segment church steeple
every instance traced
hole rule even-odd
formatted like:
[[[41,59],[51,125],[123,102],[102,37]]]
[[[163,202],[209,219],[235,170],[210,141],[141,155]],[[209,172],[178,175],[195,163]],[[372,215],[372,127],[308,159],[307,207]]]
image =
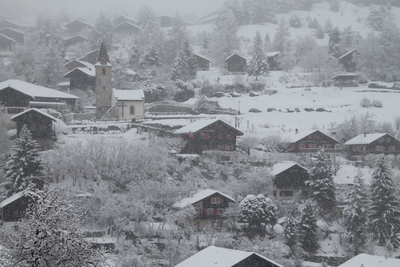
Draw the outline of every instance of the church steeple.
[[[112,106],[112,89],[111,85],[112,79],[112,68],[105,45],[103,40],[101,44],[95,66],[95,81],[96,103],[96,118],[99,119],[105,114],[109,111]]]
[[[102,42],[99,51],[98,56],[96,62],[96,66],[97,64],[104,65],[110,65],[110,61],[108,55],[104,42],[103,40]]]

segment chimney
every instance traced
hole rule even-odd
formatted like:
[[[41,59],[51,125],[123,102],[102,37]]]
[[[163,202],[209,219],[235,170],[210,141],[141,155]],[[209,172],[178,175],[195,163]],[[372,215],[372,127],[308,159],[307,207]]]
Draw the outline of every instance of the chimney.
[[[364,134],[364,138],[367,137],[367,133],[365,131]]]
[[[331,134],[332,138],[336,139],[336,132],[332,132]]]
[[[191,188],[190,193],[190,198],[193,198],[194,192],[193,188]]]
[[[295,134],[298,134],[298,129],[296,127],[295,132]]]
[[[179,193],[179,202],[180,204],[182,199],[181,192],[179,192]]]

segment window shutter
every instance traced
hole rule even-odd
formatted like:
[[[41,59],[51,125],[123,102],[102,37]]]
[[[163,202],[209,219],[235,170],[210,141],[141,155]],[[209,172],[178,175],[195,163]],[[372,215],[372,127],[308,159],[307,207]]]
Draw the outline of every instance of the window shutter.
[[[220,197],[220,203],[223,203],[223,199],[224,198]]]
[[[209,199],[210,203],[211,205],[212,203],[212,198]]]
[[[208,213],[207,214],[207,209],[205,209],[204,214],[207,215]]]
[[[202,209],[199,209],[199,215],[202,215]]]

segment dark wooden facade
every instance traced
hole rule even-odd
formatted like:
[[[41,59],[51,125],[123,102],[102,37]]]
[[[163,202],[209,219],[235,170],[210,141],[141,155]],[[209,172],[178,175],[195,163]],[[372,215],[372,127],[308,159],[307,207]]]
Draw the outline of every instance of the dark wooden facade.
[[[266,54],[266,55],[268,66],[270,70],[279,70],[283,69],[280,67],[279,61],[283,56],[284,55],[280,52],[270,52]]]
[[[87,23],[80,20],[75,20],[63,26],[66,28],[67,28],[67,34],[72,35],[76,35],[86,30],[92,29],[95,28],[91,25]]]
[[[78,58],[78,60],[90,63],[90,64],[95,65],[96,61],[97,63],[97,58],[99,53],[99,49],[95,49],[97,50],[94,50],[88,53],[80,58]]]
[[[113,25],[118,25],[124,22],[128,22],[132,23],[136,25],[139,25],[139,23],[136,19],[126,16],[121,15],[119,16],[115,19],[113,21]]]
[[[35,109],[30,109],[14,117],[12,120],[16,122],[17,126],[17,134],[19,134],[21,130],[24,125],[29,129],[32,135],[32,138],[36,139],[47,138],[51,138],[55,136],[55,131],[54,133],[52,121],[56,122],[56,119],[51,117],[50,115],[46,115],[39,111]]]
[[[232,200],[218,193],[214,193],[214,194],[210,196],[205,198],[198,202],[193,204],[194,207],[196,211],[196,219],[216,219],[221,218],[224,213],[229,206],[229,202],[233,202]]]
[[[93,90],[95,89],[95,77],[88,74],[82,71],[78,68],[76,68],[64,75],[64,78],[66,78],[70,79],[70,89],[73,90],[77,89],[84,90],[90,89]]]
[[[219,120],[205,127],[190,134],[182,134],[181,136],[186,142],[185,146],[181,152],[183,154],[201,154],[203,151],[208,150],[232,151],[236,151],[236,140],[238,135],[242,135],[244,134],[240,131],[222,121]]]
[[[357,70],[356,65],[356,63],[354,59],[354,55],[357,54],[357,50],[353,49],[355,50],[352,50],[339,57],[339,63],[342,64],[342,65],[346,71],[347,72],[353,73],[354,72]]]
[[[25,33],[22,32],[8,27],[0,29],[0,33],[14,40],[18,43],[24,44],[24,39]]]
[[[335,75],[332,79],[333,81],[335,86],[346,87],[353,87],[358,86],[358,75],[353,73],[345,73],[343,74],[339,74]]]
[[[205,71],[208,71],[210,66],[211,60],[208,59],[198,54],[194,54],[195,58],[196,56],[197,70]]]
[[[0,221],[2,224],[7,223],[17,222],[21,220],[24,216],[25,212],[32,200],[30,197],[25,195],[21,192],[20,192],[15,195],[1,202],[0,213],[1,219]],[[11,202],[5,204],[8,200],[14,198],[16,199],[12,201],[10,201]]]
[[[394,137],[389,134],[386,134],[374,141],[368,143],[364,143],[345,145],[347,148],[348,157],[356,159],[363,159],[366,155],[371,154],[382,154],[389,155],[391,154],[396,155],[400,154],[400,140]]]
[[[285,145],[287,145],[287,149],[286,152],[299,153],[314,153],[318,151],[318,148],[324,148],[324,151],[328,153],[341,153],[342,150],[336,146],[339,145],[339,141],[317,130],[311,133]]]
[[[86,42],[89,40],[85,37],[80,35],[75,35],[75,36],[65,39],[64,44],[65,47],[67,47],[75,45],[82,42]]]
[[[127,34],[131,35],[135,35],[140,33],[142,29],[134,24],[128,21],[126,21],[119,24],[114,27],[114,31],[117,33]]]
[[[307,191],[306,182],[309,178],[309,173],[307,169],[297,164],[295,164],[278,173],[273,177],[274,189],[274,196],[278,199],[291,199],[301,190],[304,197],[308,195]]]
[[[73,61],[70,61],[63,65],[68,69],[66,70],[70,71],[78,67],[87,67],[87,65],[86,65],[80,61],[76,60],[71,60]]]
[[[234,54],[225,59],[226,67],[226,68],[229,73],[236,74],[241,74],[247,71],[247,62],[245,58],[237,54]]]
[[[13,51],[16,44],[16,41],[5,35],[0,33],[0,52],[11,52]]]
[[[5,28],[11,28],[15,29],[22,30],[27,27],[25,26],[15,22],[8,19],[1,19],[0,22],[0,29]]]

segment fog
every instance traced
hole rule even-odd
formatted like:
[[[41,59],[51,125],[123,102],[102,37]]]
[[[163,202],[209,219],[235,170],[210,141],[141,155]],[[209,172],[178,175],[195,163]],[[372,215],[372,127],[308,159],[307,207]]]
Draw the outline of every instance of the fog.
[[[17,21],[22,21],[28,18],[34,18],[40,15],[54,17],[61,13],[63,8],[72,19],[77,18],[85,19],[87,21],[95,21],[101,11],[105,13],[108,17],[112,18],[117,15],[126,15],[135,17],[141,7],[148,6],[152,9],[159,15],[175,15],[177,11],[183,16],[191,14],[201,17],[206,15],[216,10],[222,6],[225,0],[0,0],[0,13],[9,17]]]

